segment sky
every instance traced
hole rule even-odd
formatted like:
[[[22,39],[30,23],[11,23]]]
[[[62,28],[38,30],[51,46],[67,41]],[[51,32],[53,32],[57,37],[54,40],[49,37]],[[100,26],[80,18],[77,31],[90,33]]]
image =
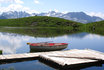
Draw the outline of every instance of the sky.
[[[38,13],[52,11],[60,12],[64,13],[71,12],[84,12],[89,15],[94,16],[98,16],[104,18],[104,0],[0,0],[0,12],[15,11],[25,11],[29,13]]]

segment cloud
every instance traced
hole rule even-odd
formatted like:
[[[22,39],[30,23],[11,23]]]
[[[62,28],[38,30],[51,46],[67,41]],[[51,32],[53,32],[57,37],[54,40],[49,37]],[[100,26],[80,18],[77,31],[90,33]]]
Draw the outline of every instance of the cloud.
[[[15,11],[26,11],[26,12],[31,14],[32,13],[38,13],[38,12],[27,7],[23,6],[20,4],[10,4],[9,6],[5,7],[0,7],[0,11],[2,14],[2,12]]]
[[[12,2],[12,0],[0,0],[0,3],[3,3]]]
[[[91,12],[87,13],[89,12],[85,13],[91,16],[96,16],[100,17],[104,19],[104,13],[98,12],[99,13]]]
[[[1,5],[3,3],[14,3],[19,4],[23,4],[24,2],[20,0],[0,0]]]
[[[23,3],[25,3],[21,0],[0,0],[0,15],[2,12],[15,11],[26,11],[26,12],[31,14],[32,13],[40,13],[34,10],[29,8],[30,7],[23,6]],[[4,4],[7,3],[9,5],[7,6],[3,6],[3,4]],[[35,3],[40,3],[38,2],[40,1],[36,0],[37,2]]]
[[[9,54],[7,53],[11,54],[15,54],[19,48],[25,47],[23,46],[23,42],[24,43],[28,41],[30,40],[28,39],[32,38],[28,36],[24,36],[11,33],[12,34],[6,33],[0,33],[0,50],[2,50],[4,54]],[[26,51],[26,48],[25,49]]]
[[[18,11],[23,10],[23,8],[22,10],[23,6],[18,4],[11,4],[6,8],[4,8],[6,12],[7,11],[11,11],[9,10],[13,11],[17,10]]]
[[[94,34],[89,34],[87,35],[83,38],[90,39],[98,39],[102,38],[98,35]]]
[[[59,12],[59,10],[55,9],[51,9],[47,12],[56,11],[54,12]]]
[[[35,4],[39,4],[40,3],[39,0],[34,0],[34,1]]]
[[[23,4],[24,2],[20,0],[14,0],[15,2],[15,3],[19,4]]]
[[[68,11],[64,11],[61,13],[65,14],[69,12]]]

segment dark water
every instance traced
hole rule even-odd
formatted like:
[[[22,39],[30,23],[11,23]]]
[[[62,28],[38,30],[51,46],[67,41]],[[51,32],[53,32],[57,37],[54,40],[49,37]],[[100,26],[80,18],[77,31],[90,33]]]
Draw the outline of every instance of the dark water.
[[[69,43],[68,47],[65,49],[63,50],[74,49],[91,49],[99,51],[104,52],[104,36],[99,35],[95,34],[91,34],[91,33],[84,32],[69,34],[58,35],[53,37],[42,37],[38,36],[40,37],[35,37],[35,36],[19,34],[6,32],[0,32],[0,50],[2,50],[2,54],[4,55],[7,54],[5,55],[12,54],[27,53],[29,53],[31,51],[29,46],[25,43],[30,42],[44,42],[51,41],[59,43],[62,42]],[[14,63],[4,64],[0,65],[0,70],[54,70],[54,68],[48,66],[37,60],[33,60],[31,61],[27,61]],[[93,66],[88,68],[82,69],[80,70],[104,70],[104,65],[103,65],[100,67]]]

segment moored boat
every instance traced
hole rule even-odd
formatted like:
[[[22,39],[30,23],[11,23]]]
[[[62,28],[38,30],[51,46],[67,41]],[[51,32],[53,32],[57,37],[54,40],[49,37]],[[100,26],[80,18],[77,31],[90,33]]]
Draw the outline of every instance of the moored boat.
[[[50,43],[47,42],[43,43],[28,43],[26,44],[30,45],[30,50],[35,51],[49,51],[60,50],[65,49],[68,45],[68,43]]]

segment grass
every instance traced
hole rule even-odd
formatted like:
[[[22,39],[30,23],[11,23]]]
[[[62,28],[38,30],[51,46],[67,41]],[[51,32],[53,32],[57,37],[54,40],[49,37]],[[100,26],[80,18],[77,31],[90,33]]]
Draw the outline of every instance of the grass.
[[[15,19],[0,19],[0,26],[11,26],[15,27],[13,26],[20,27],[27,27],[25,26],[30,27],[76,27],[77,25],[77,27],[83,24],[76,22],[67,20],[60,18],[55,17],[41,16],[34,16],[32,17],[19,18]]]
[[[98,21],[100,22],[95,22],[86,24],[86,32],[95,33],[97,34],[104,35],[104,21]]]
[[[9,26],[9,27],[29,27],[30,28],[30,27],[37,28],[39,30],[39,32],[37,31],[38,34],[39,34],[39,32],[40,32],[40,34],[42,34],[40,31],[43,31],[43,35],[44,33],[48,32],[49,36],[51,33],[49,34],[49,31],[51,31],[51,32],[55,32],[56,35],[57,29],[56,32],[54,31],[54,29],[56,29],[56,28],[60,30],[64,30],[66,32],[66,31],[75,31],[75,30],[80,32],[90,32],[91,33],[101,34],[101,35],[104,35],[104,21],[94,22],[93,23],[83,24],[82,23],[74,22],[74,21],[66,20],[67,19],[57,18],[57,17],[48,17],[48,16],[33,16],[33,17],[17,18],[17,19],[0,19],[0,26],[2,28],[3,26],[5,27],[6,26],[8,27]],[[14,33],[16,30],[13,31]],[[49,29],[49,31],[47,29]],[[52,30],[50,30],[51,28]],[[41,28],[39,29],[39,28]],[[43,29],[43,30],[42,30]],[[45,30],[44,29],[45,29]],[[28,30],[27,30],[28,31]],[[44,30],[44,31],[43,30]],[[53,31],[52,31],[53,30]],[[17,31],[18,32],[18,31]],[[30,31],[31,32],[31,31]]]

